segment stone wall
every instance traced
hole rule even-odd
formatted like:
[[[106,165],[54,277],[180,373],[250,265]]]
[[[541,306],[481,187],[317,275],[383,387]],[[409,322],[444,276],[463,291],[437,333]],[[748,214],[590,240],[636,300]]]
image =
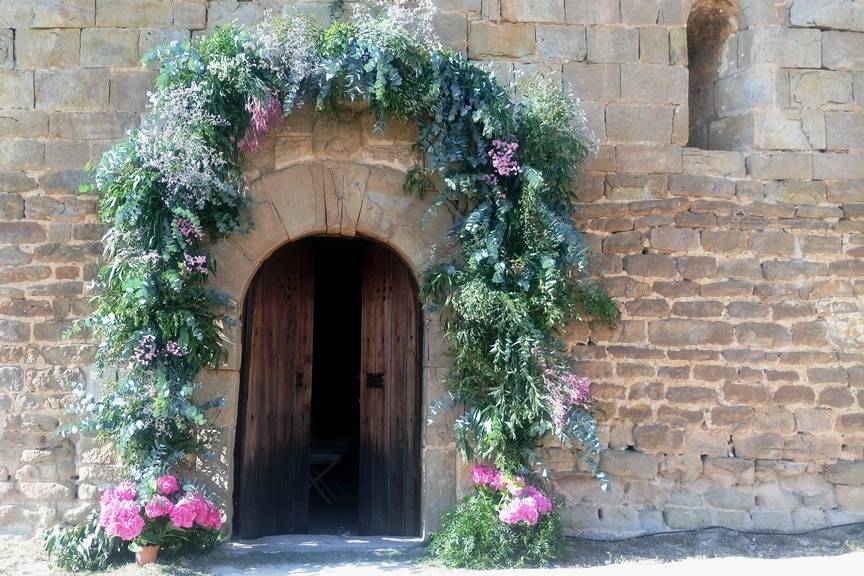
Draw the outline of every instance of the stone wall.
[[[440,0],[437,24],[443,42],[477,61],[489,62],[502,79],[513,72],[534,71],[570,83],[600,141],[599,153],[578,181],[578,218],[595,252],[597,269],[624,310],[620,327],[575,326],[567,333],[576,366],[593,380],[609,447],[601,463],[613,478],[613,491],[603,494],[565,451],[551,444],[542,450],[568,503],[565,514],[570,533],[616,535],[718,525],[745,529],[800,530],[864,518],[864,329],[861,319],[864,259],[864,6],[852,0],[734,1],[736,30],[724,44],[722,70],[711,89],[716,113],[706,142],[725,151],[689,148],[687,24],[691,0]],[[0,530],[24,532],[86,511],[114,470],[111,449],[53,437],[69,397],[62,383],[87,376],[95,345],[60,339],[71,320],[89,312],[88,290],[101,250],[94,198],[76,193],[83,169],[138,121],[153,74],[136,67],[141,55],[156,44],[197,34],[221,22],[253,23],[267,10],[312,12],[326,18],[327,2],[237,1],[101,0],[0,0]]]

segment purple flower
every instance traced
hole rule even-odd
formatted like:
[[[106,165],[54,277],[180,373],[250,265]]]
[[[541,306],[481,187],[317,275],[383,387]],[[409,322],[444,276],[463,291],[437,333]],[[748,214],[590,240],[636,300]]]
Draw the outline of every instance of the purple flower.
[[[139,340],[134,351],[133,356],[134,360],[142,364],[148,364],[154,360],[157,356],[156,339],[152,334],[143,334]]]
[[[531,526],[535,525],[539,518],[539,513],[536,503],[533,498],[521,498],[517,497],[512,500],[504,507],[499,512],[499,519],[506,524],[514,525],[523,522]]]
[[[182,265],[184,270],[191,273],[197,273],[205,275],[209,273],[207,266],[207,257],[204,255],[192,255],[184,252],[184,259]]]
[[[264,100],[256,99],[250,99],[246,105],[246,110],[251,114],[251,122],[238,145],[238,149],[242,152],[247,153],[255,150],[260,147],[260,139],[265,135],[269,128],[278,122],[282,116],[282,108],[279,99],[271,95]]]
[[[521,173],[522,169],[518,162],[514,158],[515,153],[519,146],[517,142],[509,142],[495,139],[492,143],[492,147],[487,153],[492,162],[493,168],[497,175],[504,176],[509,176]],[[493,174],[494,183],[497,183],[497,177]]]
[[[176,222],[176,228],[182,237],[187,240],[200,240],[202,236],[201,233],[195,225],[191,221],[186,218],[179,218]]]
[[[547,369],[544,373],[544,378],[550,393],[554,423],[559,429],[563,429],[567,422],[567,415],[571,407],[588,408],[590,401],[590,381],[583,377],[579,377],[567,370]]]
[[[176,341],[169,341],[166,346],[166,352],[170,355],[178,357],[183,356],[183,352],[179,345]]]

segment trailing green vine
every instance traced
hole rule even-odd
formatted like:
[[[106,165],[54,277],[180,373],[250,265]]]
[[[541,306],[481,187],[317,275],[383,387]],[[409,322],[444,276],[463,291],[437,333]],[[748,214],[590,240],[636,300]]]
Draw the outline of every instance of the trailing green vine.
[[[587,249],[571,219],[571,185],[574,172],[594,147],[578,104],[557,86],[536,78],[518,102],[511,99],[511,87],[498,85],[491,73],[440,47],[430,31],[433,9],[428,1],[413,9],[403,0],[359,5],[352,20],[323,28],[305,19],[268,19],[250,32],[228,25],[187,43],[172,43],[151,55],[160,67],[150,113],[128,139],[105,154],[95,173],[95,187],[101,194],[101,218],[111,226],[105,238],[106,264],[100,274],[96,313],[84,323],[100,344],[99,366],[119,369],[96,396],[80,392],[86,415],[80,427],[115,442],[125,465],[138,476],[160,473],[201,448],[202,430],[210,426],[204,414],[216,403],[197,405],[191,400],[198,372],[224,359],[225,326],[230,321],[228,300],[207,285],[207,278],[219,270],[208,249],[214,242],[248,229],[243,156],[256,148],[266,131],[301,105],[330,110],[346,101],[365,101],[374,112],[379,130],[389,118],[418,122],[417,148],[425,153],[426,163],[409,174],[405,189],[440,190],[434,206],[450,203],[461,211],[438,261],[425,275],[422,296],[440,311],[454,365],[445,382],[455,401],[466,406],[455,430],[464,457],[495,461],[502,470],[515,472],[535,464],[533,451],[550,432],[580,453],[589,469],[602,479],[596,460],[600,448],[585,381],[570,372],[558,332],[571,321],[593,317],[616,321],[617,309],[590,279]]]

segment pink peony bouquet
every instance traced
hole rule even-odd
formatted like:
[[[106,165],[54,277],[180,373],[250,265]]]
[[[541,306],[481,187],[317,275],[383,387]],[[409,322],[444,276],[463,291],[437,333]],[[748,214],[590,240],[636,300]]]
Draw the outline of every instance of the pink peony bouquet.
[[[478,490],[485,491],[498,498],[498,517],[504,524],[535,526],[542,515],[549,514],[552,510],[552,502],[546,495],[535,486],[528,484],[522,477],[508,475],[494,467],[481,465],[475,465],[472,471],[472,479]]]
[[[115,536],[139,546],[163,545],[184,539],[188,530],[220,531],[223,522],[221,512],[213,503],[192,487],[181,487],[177,478],[171,475],[164,475],[153,480],[139,484],[127,481],[108,488],[103,494],[100,501],[100,523],[109,536]]]

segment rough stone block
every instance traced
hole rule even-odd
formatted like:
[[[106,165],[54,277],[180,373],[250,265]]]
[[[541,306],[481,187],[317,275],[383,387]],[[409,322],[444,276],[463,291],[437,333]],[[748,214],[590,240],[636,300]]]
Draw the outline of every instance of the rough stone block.
[[[682,66],[673,66],[650,64],[621,64],[621,84],[622,98],[628,101],[676,104],[688,104],[688,69]]]
[[[32,10],[33,18],[30,27],[35,28],[79,28],[93,26],[95,22],[94,11],[94,0],[42,0],[32,4]]]
[[[814,178],[814,171],[815,157],[822,156],[818,154],[812,155],[801,152],[768,152],[766,153],[759,153],[748,156],[746,161],[748,173],[755,179],[762,180],[810,180]],[[829,178],[821,178],[817,176],[816,179],[820,180]]]
[[[732,198],[735,194],[735,186],[733,182],[724,178],[711,177],[707,176],[700,176],[688,174],[674,174],[669,176],[669,188],[670,194],[679,196],[692,197],[725,198]]]
[[[647,424],[636,426],[633,431],[633,436],[635,443],[636,449],[642,452],[652,454],[673,454],[679,451],[683,445],[684,437],[684,431],[661,424]]]
[[[659,462],[655,456],[634,451],[604,450],[600,457],[600,469],[607,473],[618,477],[647,480],[651,480],[656,477],[659,467]]]
[[[33,71],[5,70],[0,70],[0,109],[29,109],[34,107],[34,98]]]
[[[138,64],[138,49],[139,35],[137,29],[125,28],[91,28],[82,30],[81,35],[81,65],[85,67],[131,67]]]
[[[673,278],[678,274],[673,260],[667,256],[652,254],[632,254],[625,257],[624,262],[624,268],[629,274],[637,276],[667,278]]]
[[[790,23],[795,26],[818,28],[826,28],[844,30],[864,31],[864,5],[852,0],[809,0],[793,2],[790,8],[789,17]]]
[[[770,68],[763,67],[743,70],[717,81],[714,87],[714,99],[716,112],[721,118],[742,113],[761,106],[771,106],[779,103],[783,99],[778,89],[784,85],[778,82],[778,75]]]
[[[647,26],[639,29],[640,39],[640,43],[639,58],[640,62],[650,64],[669,64],[670,55],[669,38],[669,32],[668,28],[659,26]]]
[[[697,250],[699,246],[699,235],[696,230],[672,228],[654,228],[650,234],[650,246],[658,251],[671,253],[680,252],[688,252]]]
[[[617,145],[616,150],[617,171],[625,173],[652,173],[656,174],[681,172],[682,166],[682,149],[678,146],[624,145]]]
[[[106,140],[123,138],[128,130],[137,125],[138,118],[136,114],[124,113],[65,112],[54,112],[50,118],[50,135],[62,138]]]
[[[671,106],[639,105],[611,103],[606,108],[606,136],[609,141],[618,142],[645,142],[665,144],[671,143],[672,132],[673,110]]]
[[[584,100],[598,101],[602,102],[619,99],[621,95],[621,70],[618,64],[569,63],[564,65],[563,72],[564,81],[568,84],[574,95]]]
[[[822,64],[822,31],[813,29],[794,29],[782,27],[759,27],[741,31],[738,35],[738,67],[749,67],[767,64],[771,64],[786,68],[820,68]]]
[[[733,338],[733,327],[727,323],[697,320],[668,319],[664,320],[656,320],[649,323],[648,332],[650,343],[662,346],[679,346],[709,344],[727,345],[731,343]]]
[[[68,69],[70,70],[40,70],[36,72],[36,107],[45,110],[94,111],[103,110],[107,106],[109,89],[108,74],[107,70]]]
[[[805,71],[790,71],[790,98],[793,106],[818,108],[826,106],[851,104],[853,100],[853,74],[834,71],[812,70]]]
[[[19,68],[56,68],[77,67],[79,63],[79,53],[80,31],[75,29],[50,29],[46,30],[32,29],[22,29],[16,31],[15,38],[16,49],[15,54]],[[11,59],[11,50],[9,55]]]
[[[569,23],[592,24],[608,24],[620,22],[620,9],[619,0],[567,0],[565,4],[566,18]]]
[[[864,460],[851,462],[841,462],[827,465],[824,470],[824,479],[830,483],[839,485],[864,486]]]
[[[827,150],[859,150],[864,149],[864,113],[859,112],[830,111],[825,113],[825,123],[827,138]]]
[[[664,511],[664,519],[667,526],[672,529],[679,530],[696,530],[706,528],[714,525],[711,509],[703,508],[693,508],[673,507],[669,506]]]
[[[587,53],[587,44],[584,26],[565,25],[541,25],[536,28],[536,40],[539,53],[542,58],[556,60],[584,60]]]
[[[200,30],[206,28],[206,4],[201,2],[189,1],[181,1],[174,1],[173,10],[173,24],[175,28],[194,30]]]
[[[857,180],[864,179],[864,154],[852,153],[840,153],[829,152],[814,154],[812,167],[813,173],[813,178],[820,180]]]
[[[823,32],[823,68],[835,70],[864,70],[864,34],[852,32],[827,31]]]
[[[170,27],[173,20],[172,2],[168,0],[96,0],[96,25],[102,27],[121,27],[126,28],[149,27]]]
[[[515,22],[563,22],[565,17],[565,4],[564,0],[500,0],[501,15],[504,20]]]
[[[534,53],[536,47],[535,42],[535,31],[533,26],[528,24],[496,23],[485,21],[473,21],[470,26],[468,49],[471,58],[482,57],[505,57],[520,58]]]
[[[148,104],[148,94],[153,88],[154,77],[153,73],[145,71],[116,71],[111,73],[109,84],[109,108],[114,111],[131,112],[139,112],[145,110]]]
[[[590,26],[587,31],[587,58],[589,62],[604,63],[618,63],[637,62],[639,58],[639,33],[637,29],[617,26]]]

